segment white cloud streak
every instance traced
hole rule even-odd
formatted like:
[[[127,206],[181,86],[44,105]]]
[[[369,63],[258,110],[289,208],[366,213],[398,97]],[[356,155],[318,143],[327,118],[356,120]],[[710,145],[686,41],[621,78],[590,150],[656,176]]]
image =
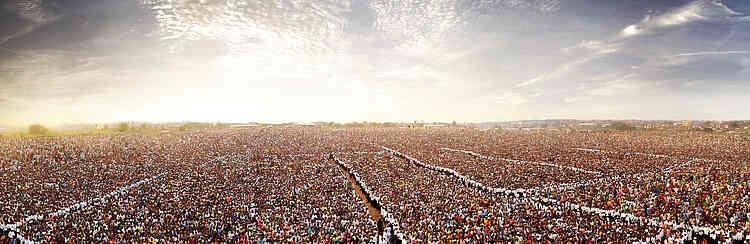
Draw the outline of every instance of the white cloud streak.
[[[703,52],[685,53],[678,54],[671,57],[691,56],[695,56],[716,55],[735,55],[750,54],[750,51],[707,51]]]
[[[655,31],[663,28],[682,25],[697,21],[724,20],[732,21],[739,18],[732,18],[742,14],[732,10],[719,1],[709,0],[698,0],[667,12],[660,15],[651,16],[647,16],[640,22],[636,24],[630,25],[623,29],[619,34],[623,37],[630,37]]]
[[[609,48],[600,50],[596,53],[584,57],[579,59],[574,60],[563,65],[559,67],[553,71],[545,74],[539,75],[527,81],[516,84],[515,87],[518,88],[524,87],[538,83],[544,81],[552,79],[556,79],[565,76],[570,70],[575,68],[581,65],[606,55],[616,52],[617,50],[615,47],[611,46]]]

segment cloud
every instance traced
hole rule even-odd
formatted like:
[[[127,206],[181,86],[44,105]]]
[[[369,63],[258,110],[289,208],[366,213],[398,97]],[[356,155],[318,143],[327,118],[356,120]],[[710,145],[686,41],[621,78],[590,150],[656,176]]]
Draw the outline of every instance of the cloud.
[[[541,75],[524,82],[516,84],[516,87],[523,87],[531,85],[536,83],[546,78],[545,77],[544,75],[543,75]]]
[[[339,45],[347,27],[346,20],[351,20],[347,10],[349,6],[323,1],[312,1],[303,5],[293,1],[288,4],[252,4],[242,1],[215,1],[195,3],[191,1],[143,0],[144,7],[150,8],[159,27],[159,34],[170,50],[178,52],[189,49],[190,43],[197,40],[223,40],[233,53],[265,51],[280,53],[298,53],[326,51]]]
[[[592,100],[596,97],[604,97],[620,95],[626,93],[636,91],[642,87],[643,85],[631,79],[637,76],[631,73],[619,77],[618,79],[610,81],[604,83],[598,87],[591,89],[585,86],[582,86],[583,89],[577,89],[577,91],[584,91],[583,94],[579,94],[574,96],[569,96],[563,99],[565,103],[572,103]],[[609,76],[615,76],[615,74]]]
[[[633,36],[642,33],[644,30],[644,28],[637,25],[631,25],[627,27],[621,32],[623,36]]]
[[[676,26],[684,25],[692,22],[701,21],[738,21],[746,18],[746,16],[740,16],[743,14],[734,11],[719,1],[711,0],[698,0],[659,15],[647,15],[643,20],[636,24],[630,25],[624,28],[619,34],[623,37],[630,37],[652,32],[659,29]]]
[[[747,75],[743,73],[744,67],[740,59],[734,58],[730,58],[720,55],[711,55],[713,56],[703,57],[686,56],[678,58],[670,58],[678,61],[670,63],[669,58],[660,63],[666,63],[659,66],[652,64],[646,69],[639,73],[640,79],[646,81],[659,85],[672,92],[681,93],[703,93],[718,89],[723,86],[732,85],[741,85],[746,84],[747,79]],[[696,87],[699,81],[704,81],[707,89],[690,89]],[[685,85],[685,83],[689,83],[694,85]]]
[[[27,1],[11,0],[6,3],[5,6],[0,6],[1,7],[5,7],[5,9],[16,14],[21,18],[30,21],[37,23],[43,23],[52,21],[60,15],[53,10],[49,8],[45,8],[44,1]]]
[[[562,48],[563,52],[570,52],[578,50],[584,50],[593,51],[599,54],[604,54],[616,52],[618,49],[618,44],[612,43],[596,40],[586,40],[581,42],[577,45],[572,47]]]
[[[745,54],[750,54],[750,51],[707,51],[705,52],[684,53],[683,53],[675,55],[672,57],[689,56],[696,56],[715,55],[724,55]]]
[[[142,4],[149,16],[142,19],[152,24],[138,24],[141,18],[115,18],[107,13],[131,12],[112,7],[117,0],[98,0],[113,3],[102,6],[110,11],[76,10],[61,17],[57,24],[13,36],[16,46],[4,45],[16,52],[0,51],[0,97],[7,100],[0,108],[0,121],[13,117],[22,122],[48,111],[51,117],[78,115],[74,108],[92,111],[87,120],[142,119],[167,120],[203,119],[248,121],[249,114],[261,114],[273,121],[306,119],[379,120],[427,119],[464,116],[461,120],[521,119],[567,113],[580,117],[638,115],[642,117],[662,116],[673,107],[660,105],[672,102],[675,97],[705,91],[705,97],[716,99],[745,96],[747,90],[725,88],[745,85],[750,71],[748,23],[740,23],[748,9],[716,1],[697,0],[657,1],[607,1],[595,0],[561,1],[552,0],[440,1],[335,1],[315,0],[300,4],[296,1],[268,1],[256,4],[243,1],[139,0],[126,2]],[[82,20],[96,23],[96,15],[109,20],[77,32],[74,15],[93,16]],[[23,28],[2,30],[8,23],[0,14],[0,41]],[[340,106],[362,112],[353,116],[326,109]],[[694,100],[685,99],[686,108],[673,114],[690,114]],[[195,101],[209,101],[209,106],[194,105]],[[294,111],[307,110],[301,118]],[[233,108],[224,112],[215,107]],[[188,107],[199,106],[198,113]],[[48,110],[34,111],[39,106]],[[610,110],[615,105],[623,109]]]
[[[629,91],[637,90],[640,86],[639,84],[628,80],[634,76],[633,74],[628,74],[620,79],[606,83],[604,86],[592,90],[588,93],[593,96],[610,96]]]
[[[539,75],[533,78],[515,85],[516,88],[526,87],[543,81],[560,78],[568,74],[569,71],[578,67],[579,66],[613,53],[617,51],[614,47],[609,49],[603,49],[593,54],[571,61],[560,66],[550,72]]]
[[[515,87],[520,88],[525,87],[549,80],[556,79],[563,77],[573,70],[576,70],[580,66],[602,58],[609,57],[619,51],[620,47],[619,43],[594,40],[585,40],[574,46],[563,48],[561,49],[563,53],[575,57],[571,61],[564,63],[553,70],[549,72],[538,75],[528,80],[516,84]]]

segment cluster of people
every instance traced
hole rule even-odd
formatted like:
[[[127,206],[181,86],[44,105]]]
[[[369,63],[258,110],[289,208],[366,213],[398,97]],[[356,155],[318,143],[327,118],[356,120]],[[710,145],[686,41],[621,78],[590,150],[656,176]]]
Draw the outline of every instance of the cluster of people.
[[[488,192],[466,184],[456,177],[423,167],[397,156],[388,154],[368,154],[366,155],[348,155],[340,156],[342,161],[347,162],[373,192],[387,211],[393,213],[407,242],[467,241],[472,242],[513,242],[520,241],[543,242],[577,241],[614,242],[646,240],[650,236],[659,235],[661,228],[641,223],[636,223],[614,216],[603,216],[587,212],[581,209],[565,207],[560,203],[544,203],[527,198],[508,194]]]
[[[41,242],[310,242],[314,243],[387,242],[400,239],[407,242],[467,241],[472,242],[638,242],[711,240],[725,242],[750,238],[750,140],[737,135],[647,132],[518,132],[456,128],[433,129],[296,127],[292,126],[223,129],[152,134],[129,134],[28,138],[0,138],[0,243],[27,240]],[[375,204],[383,219],[369,213],[368,206]],[[361,188],[366,192],[366,200],[354,191]],[[491,191],[498,188],[524,191]]]
[[[403,140],[404,136],[394,137],[386,137],[378,142],[418,158],[422,160],[437,164],[446,163],[444,158],[457,158],[456,153],[464,151],[481,156],[491,162],[469,167],[475,171],[488,166],[501,167],[515,163],[521,163],[527,167],[538,168],[524,174],[537,174],[533,177],[553,179],[546,170],[552,168],[574,175],[565,177],[555,181],[560,183],[564,182],[586,180],[591,177],[639,173],[659,170],[674,164],[688,160],[683,158],[657,157],[626,152],[601,154],[587,151],[576,150],[578,145],[570,138],[576,138],[575,134],[570,136],[559,133],[520,133],[516,132],[490,133],[473,130],[466,130],[461,133],[452,132],[441,130],[424,130],[412,132],[417,134],[411,135]],[[498,169],[491,172],[505,171],[505,169]]]
[[[479,157],[460,152],[455,152],[443,150],[439,154],[432,156],[425,156],[422,153],[420,158],[425,158],[424,162],[433,165],[437,165],[455,170],[462,174],[470,177],[474,180],[482,183],[487,186],[498,188],[527,189],[541,187],[553,183],[572,183],[595,178],[600,174],[563,168],[553,167],[525,162],[500,159],[492,159],[484,157]]]
[[[619,152],[641,152],[656,155],[664,155],[681,158],[698,158],[734,162],[745,162],[750,160],[750,139],[746,135],[736,134],[690,132],[655,131],[635,131],[626,133],[579,133],[570,139],[575,143],[574,147],[591,148]]]
[[[396,131],[397,137],[381,136],[379,143],[392,147],[425,163],[454,170],[467,177],[491,187],[523,189],[533,187],[545,197],[549,197],[561,203],[568,203],[608,211],[616,211],[621,215],[630,215],[659,222],[668,222],[681,229],[659,236],[664,239],[673,238],[679,233],[697,232],[692,228],[700,228],[718,240],[746,239],[750,233],[748,222],[750,195],[747,185],[750,173],[747,162],[737,155],[721,156],[721,152],[730,153],[741,153],[742,138],[717,135],[719,144],[711,143],[713,139],[705,135],[685,134],[673,136],[684,139],[693,136],[702,139],[703,143],[717,146],[711,151],[671,150],[665,155],[665,150],[646,151],[657,146],[639,145],[632,149],[602,146],[607,144],[614,145],[626,136],[633,136],[634,140],[627,145],[662,142],[652,135],[604,133],[555,133],[483,132],[475,130],[431,129],[423,130]],[[619,140],[606,140],[611,135]],[[596,145],[593,150],[583,148]],[[581,168],[587,171],[568,170]],[[585,172],[602,172],[594,175]],[[648,138],[644,140],[637,140],[641,136]],[[577,142],[583,138],[590,141]],[[695,142],[695,138],[686,141]]]
[[[668,172],[661,172],[617,179],[606,178],[593,184],[589,184],[573,187],[560,187],[546,194],[556,199],[609,210],[616,210],[620,212],[691,226],[704,226],[726,233],[730,236],[746,236],[750,231],[750,175],[750,163],[738,163],[699,161]]]
[[[364,203],[354,192],[343,172],[322,153],[322,132],[300,141],[296,133],[279,138],[280,130],[226,130],[146,135],[132,134],[91,137],[40,138],[6,141],[1,146],[7,148],[3,163],[17,166],[0,170],[1,221],[0,242],[26,240],[41,242],[159,242],[163,243],[188,242],[330,242],[334,243],[369,242],[376,240],[377,228]],[[275,150],[269,148],[284,144],[300,146],[292,149],[280,146]],[[361,149],[351,146],[351,151]]]
[[[133,138],[113,138],[91,137],[84,140],[71,140],[64,138],[46,138],[18,141],[11,144],[4,144],[5,158],[10,158],[4,162],[11,165],[0,171],[0,219],[0,223],[17,223],[28,216],[43,214],[93,198],[148,177],[150,173],[156,171],[156,161],[161,159],[144,155],[146,144],[131,143],[126,140]],[[132,149],[127,149],[122,145],[130,145]],[[110,140],[120,142],[116,143],[105,143]]]

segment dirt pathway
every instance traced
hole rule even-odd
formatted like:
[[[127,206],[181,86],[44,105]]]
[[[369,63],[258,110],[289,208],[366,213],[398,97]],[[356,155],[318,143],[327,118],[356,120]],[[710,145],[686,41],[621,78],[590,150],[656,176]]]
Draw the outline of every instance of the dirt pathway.
[[[354,178],[345,168],[336,162],[332,159],[329,159],[329,163],[330,162],[338,167],[344,174],[347,179],[351,184],[357,196],[363,201],[364,201],[368,209],[370,215],[376,223],[382,218],[381,213],[367,198],[366,195]]]

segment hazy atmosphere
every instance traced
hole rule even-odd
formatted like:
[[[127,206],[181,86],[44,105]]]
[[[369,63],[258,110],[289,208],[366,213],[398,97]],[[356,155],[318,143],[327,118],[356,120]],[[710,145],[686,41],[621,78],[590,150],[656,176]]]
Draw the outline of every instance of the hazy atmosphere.
[[[119,121],[224,121],[228,122],[335,121],[494,121],[555,118],[606,119],[734,120],[750,118],[747,107],[750,90],[750,2],[743,0],[707,1],[498,0],[490,1],[462,0],[431,1],[343,0],[294,1],[192,0],[178,1],[156,0],[0,0],[0,127],[34,124],[91,123]]]

